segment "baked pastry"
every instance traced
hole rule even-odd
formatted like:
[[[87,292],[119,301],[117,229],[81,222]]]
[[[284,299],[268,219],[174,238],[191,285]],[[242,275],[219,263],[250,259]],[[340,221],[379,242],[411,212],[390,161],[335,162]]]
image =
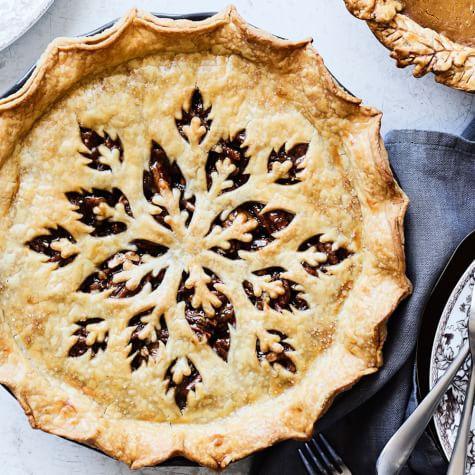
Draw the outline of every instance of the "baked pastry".
[[[456,0],[448,2],[444,0],[345,0],[348,9],[357,17],[366,21],[377,38],[392,51],[391,56],[396,59],[399,67],[414,65],[414,77],[420,77],[429,72],[434,72],[436,81],[464,91],[475,91],[475,8],[472,0]]]
[[[176,454],[211,467],[219,467],[282,439],[309,437],[315,420],[328,408],[334,396],[380,366],[386,319],[411,287],[404,274],[402,221],[408,200],[393,179],[380,136],[380,112],[363,106],[334,83],[309,40],[294,42],[279,39],[247,25],[232,7],[204,21],[168,20],[134,10],[109,30],[92,37],[55,40],[48,48],[31,78],[18,93],[0,102],[1,215],[0,250],[1,314],[0,349],[0,382],[9,387],[23,406],[33,426],[90,445],[137,468],[158,463]]]

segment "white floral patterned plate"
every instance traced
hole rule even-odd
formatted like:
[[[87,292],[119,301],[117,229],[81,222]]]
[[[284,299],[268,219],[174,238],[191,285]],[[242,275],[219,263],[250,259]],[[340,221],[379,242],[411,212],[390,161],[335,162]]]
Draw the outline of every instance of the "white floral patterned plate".
[[[457,283],[449,298],[439,321],[432,348],[429,380],[430,390],[444,373],[459,351],[467,337],[467,323],[470,306],[471,295],[475,284],[475,261],[473,261]],[[434,415],[434,423],[437,436],[445,455],[449,460],[454,445],[461,416],[470,367],[470,361],[468,357],[458,372],[452,384],[448,389]],[[471,433],[468,449],[467,466],[468,474],[475,475],[475,418],[472,422]]]

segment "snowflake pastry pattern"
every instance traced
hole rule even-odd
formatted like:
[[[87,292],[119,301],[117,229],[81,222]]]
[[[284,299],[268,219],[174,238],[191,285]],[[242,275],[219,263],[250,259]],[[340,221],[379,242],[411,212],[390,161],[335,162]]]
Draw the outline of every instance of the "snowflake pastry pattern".
[[[187,248],[190,255],[177,257],[175,244],[189,239],[187,230],[202,218],[204,205],[175,157],[170,157],[165,147],[155,140],[150,143],[148,160],[143,171],[141,187],[148,217],[157,229],[156,237],[145,239],[138,230],[137,221],[144,208],[137,210],[133,202],[114,180],[127,162],[128,151],[118,135],[79,124],[79,135],[83,146],[77,153],[91,173],[107,177],[108,187],[86,187],[67,191],[64,196],[70,204],[73,215],[91,239],[104,240],[129,232],[135,236],[124,246],[101,260],[78,286],[77,292],[90,298],[119,299],[125,303],[137,296],[157,296],[153,304],[138,312],[131,312],[126,322],[128,363],[131,373],[138,373],[163,358],[168,358],[162,378],[165,393],[172,393],[178,411],[185,412],[190,394],[196,398],[207,376],[190,354],[166,355],[169,340],[174,338],[174,325],[165,309],[160,306],[159,292],[172,290],[192,338],[209,347],[221,361],[227,364],[233,343],[233,333],[240,324],[234,304],[235,295],[231,295],[218,267],[204,266],[193,254],[209,253],[219,260],[242,261],[251,253],[257,253],[274,244],[291,225],[297,214],[289,210],[273,206],[264,200],[247,199],[231,209],[225,197],[247,185],[251,178],[250,166],[253,159],[245,128],[207,145],[202,177],[206,180],[205,189],[209,200],[222,200],[222,208]],[[276,261],[269,266],[252,271],[241,283],[242,296],[256,312],[272,312],[278,317],[308,311],[310,306],[303,283],[295,280],[294,274]],[[300,350],[291,343],[293,337],[281,328],[264,328],[255,334],[253,349],[256,363],[265,370],[285,372],[292,375],[300,370],[294,355]],[[93,315],[75,321],[70,337],[68,357],[92,360],[109,350],[109,343],[115,336],[106,316]],[[351,256],[351,252],[334,244],[328,237],[320,234],[304,238],[294,250],[298,264],[313,280]],[[175,122],[178,139],[193,150],[202,147],[211,134],[214,122],[211,105],[205,106],[201,92],[196,88]],[[25,243],[31,250],[46,257],[45,261],[61,269],[71,264],[82,255],[76,238],[68,228],[59,223]],[[309,142],[289,146],[285,143],[268,155],[266,171],[270,182],[283,187],[296,187],[304,178]],[[166,275],[177,266],[181,266],[179,282],[170,282]]]

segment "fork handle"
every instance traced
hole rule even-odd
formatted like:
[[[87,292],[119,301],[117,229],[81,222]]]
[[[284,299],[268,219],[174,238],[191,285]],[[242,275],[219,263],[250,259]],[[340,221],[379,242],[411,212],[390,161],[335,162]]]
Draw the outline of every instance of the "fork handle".
[[[430,420],[442,397],[451,383],[458,370],[465,360],[469,352],[468,344],[465,344],[460,351],[445,373],[437,382],[433,388],[418,406],[412,414],[391,438],[386,445],[377,460],[376,467],[378,475],[394,475],[398,474],[405,464]]]
[[[466,466],[466,455],[471,423],[474,397],[475,397],[475,384],[474,369],[472,364],[469,382],[460,423],[455,444],[453,450],[449,467],[448,468],[447,475],[464,475]]]

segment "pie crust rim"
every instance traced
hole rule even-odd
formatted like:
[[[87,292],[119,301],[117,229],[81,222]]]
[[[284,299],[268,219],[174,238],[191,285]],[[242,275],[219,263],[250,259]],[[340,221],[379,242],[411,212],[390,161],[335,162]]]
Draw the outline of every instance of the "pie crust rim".
[[[4,317],[0,318],[0,382],[10,390],[21,404],[33,427],[89,445],[136,468],[155,465],[174,456],[182,456],[211,468],[223,468],[231,462],[274,443],[291,438],[306,439],[311,436],[314,423],[328,408],[336,395],[353,386],[362,376],[373,373],[382,365],[382,348],[386,335],[386,321],[402,299],[410,293],[411,285],[405,275],[403,221],[409,200],[394,180],[380,134],[381,113],[374,109],[361,106],[360,101],[346,93],[331,77],[318,54],[311,46],[311,40],[295,41],[282,40],[250,26],[241,19],[232,6],[212,17],[198,22],[161,19],[135,9],[109,29],[93,37],[59,38],[50,44],[32,75],[19,91],[0,101],[0,157],[2,190],[0,194],[0,216],[6,216],[18,187],[14,163],[8,160],[18,140],[27,133],[46,108],[81,79],[103,70],[96,59],[107,57],[109,66],[122,63],[143,51],[145,41],[138,33],[150,33],[153,38],[166,39],[175,35],[185,37],[198,34],[208,38],[216,36],[227,26],[233,25],[236,50],[259,52],[258,59],[273,62],[289,54],[293,55],[294,63],[302,72],[302,81],[311,88],[315,86],[315,70],[319,73],[326,93],[338,103],[350,120],[358,125],[354,138],[355,142],[367,140],[369,153],[359,154],[360,166],[372,172],[358,177],[369,195],[363,197],[376,206],[379,218],[387,224],[387,230],[378,230],[378,251],[383,258],[381,283],[390,284],[388,292],[377,304],[378,311],[371,319],[371,328],[365,333],[351,335],[341,356],[359,360],[357,369],[345,375],[323,395],[311,394],[312,380],[308,377],[301,382],[298,394],[284,392],[278,400],[266,404],[264,413],[258,406],[252,406],[212,423],[172,427],[168,424],[128,420],[110,420],[97,413],[85,396],[69,404],[58,389],[45,381],[29,363],[17,346]],[[257,417],[259,424],[253,432],[248,430]],[[61,75],[59,68],[70,73]]]
[[[415,21],[404,14],[404,0],[345,0],[348,10],[356,17],[367,22],[368,26],[381,43],[391,51],[391,57],[395,59],[399,68],[414,65],[413,73],[414,77],[418,78],[433,72],[436,81],[456,89],[468,92],[475,92],[475,48],[451,40],[444,35],[429,28],[424,28]]]

